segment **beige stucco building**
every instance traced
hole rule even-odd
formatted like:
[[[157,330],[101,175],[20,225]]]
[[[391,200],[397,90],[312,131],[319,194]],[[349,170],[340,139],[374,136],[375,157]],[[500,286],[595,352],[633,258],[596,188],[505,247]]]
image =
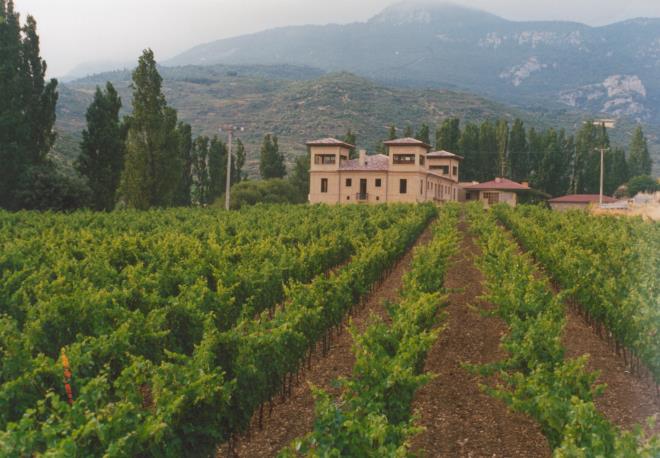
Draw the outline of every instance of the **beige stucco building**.
[[[461,183],[462,188],[465,193],[465,201],[481,201],[486,208],[497,203],[506,203],[513,207],[518,203],[518,194],[532,191],[527,183],[520,183],[504,178],[496,178],[488,182],[471,184]]]
[[[349,159],[349,152],[354,146],[333,138],[326,138],[306,143],[311,154],[309,202],[314,203],[363,203],[447,201],[457,201],[459,189],[458,183],[460,156],[444,151],[431,152],[431,146],[414,138],[404,138],[384,142],[388,150],[388,155],[379,154],[369,155],[362,149],[357,159]]]

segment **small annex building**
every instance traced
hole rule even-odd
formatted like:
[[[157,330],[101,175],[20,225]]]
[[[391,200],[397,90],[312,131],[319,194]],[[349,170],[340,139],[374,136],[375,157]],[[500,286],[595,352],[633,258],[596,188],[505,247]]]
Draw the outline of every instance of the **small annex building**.
[[[519,200],[519,194],[533,192],[532,188],[529,187],[527,183],[519,183],[506,178],[499,177],[490,181],[481,183],[465,184],[461,184],[465,194],[465,201],[469,202],[474,201],[480,201],[487,207],[500,203],[506,203],[514,207]]]
[[[349,152],[355,146],[333,138],[324,138],[306,143],[310,154],[310,187],[308,199],[310,203],[323,203],[332,204],[404,202],[412,203],[432,201],[436,202],[457,201],[459,193],[458,177],[460,164],[462,157],[446,151],[431,151],[431,146],[414,138],[403,138],[383,142],[388,150],[388,155],[380,154],[368,155],[365,150],[360,150],[358,158],[349,160]]]
[[[550,199],[547,201],[553,210],[563,211],[575,209],[586,209],[592,206],[599,206],[599,194],[572,194]],[[610,204],[617,202],[617,200],[608,196],[603,196],[603,203]]]

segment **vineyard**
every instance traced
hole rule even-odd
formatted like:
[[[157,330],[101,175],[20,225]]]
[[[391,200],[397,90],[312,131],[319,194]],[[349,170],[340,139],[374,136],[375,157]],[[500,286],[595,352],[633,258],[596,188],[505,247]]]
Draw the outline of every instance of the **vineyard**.
[[[459,205],[299,206],[268,205],[228,212],[195,209],[59,214],[24,212],[0,214],[0,456],[215,456],[223,443],[233,456],[240,441],[250,452],[239,456],[400,457],[420,452],[430,456],[500,455],[578,457],[659,457],[660,438],[642,426],[630,430],[600,411],[597,400],[608,389],[588,366],[588,356],[568,357],[564,342],[568,307],[573,307],[612,348],[610,358],[624,360],[633,376],[650,384],[656,407],[659,370],[660,230],[643,221],[554,212],[532,207],[483,209]],[[303,411],[302,389],[312,391],[313,421],[285,434],[278,448],[260,452],[249,448],[255,430],[285,429],[297,419],[278,415],[278,406],[288,404]],[[334,352],[350,352],[349,372],[332,374],[330,385],[310,386],[304,380]],[[396,295],[380,297],[382,288],[398,273]],[[340,349],[335,339],[344,332],[353,344]],[[382,300],[383,312],[374,314],[374,303]],[[516,443],[504,452],[502,440]],[[494,412],[492,418],[482,419],[482,411]],[[497,443],[483,439],[493,433]]]

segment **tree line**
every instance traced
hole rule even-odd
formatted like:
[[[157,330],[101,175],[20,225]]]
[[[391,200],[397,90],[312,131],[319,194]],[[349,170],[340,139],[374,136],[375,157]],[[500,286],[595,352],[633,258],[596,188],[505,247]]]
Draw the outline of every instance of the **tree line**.
[[[77,177],[59,169],[48,156],[55,142],[55,110],[58,97],[57,80],[45,81],[47,63],[41,59],[35,19],[30,15],[22,28],[12,0],[0,0],[0,101],[0,162],[0,208],[15,210],[24,208],[66,210],[84,207],[100,210],[111,210],[117,207],[146,208],[210,204],[224,193],[227,179],[227,145],[218,137],[200,136],[193,138],[191,125],[179,120],[175,109],[169,106],[162,90],[162,82],[152,50],[144,50],[132,75],[132,113],[128,116],[120,117],[122,102],[115,87],[109,81],[104,88],[97,87],[93,99],[86,112],[86,127],[83,131],[79,155],[74,165]],[[284,155],[280,153],[277,136],[269,134],[264,137],[260,159],[261,178],[282,178],[286,173]],[[233,148],[230,177],[233,186],[246,178],[242,170],[246,160],[246,150],[240,139],[236,139]]]
[[[526,128],[522,120],[516,118],[512,124],[503,119],[495,121],[486,120],[481,123],[466,123],[462,128],[460,119],[453,117],[444,120],[435,131],[435,142],[431,138],[431,129],[424,123],[415,131],[412,126],[405,126],[402,137],[412,137],[425,142],[438,150],[445,150],[464,157],[460,170],[460,180],[485,182],[498,177],[506,177],[518,182],[527,181],[533,187],[554,196],[570,193],[585,194],[598,193],[600,180],[600,149],[605,148],[604,192],[612,195],[618,187],[641,176],[648,177],[652,172],[652,161],[649,153],[647,140],[641,127],[635,129],[627,151],[620,147],[611,146],[606,127],[591,120],[584,122],[575,134],[568,134],[565,129],[545,129]],[[389,126],[387,141],[398,137],[396,125]],[[355,141],[355,134],[349,130],[344,139]],[[386,152],[382,141],[376,149],[380,152]]]

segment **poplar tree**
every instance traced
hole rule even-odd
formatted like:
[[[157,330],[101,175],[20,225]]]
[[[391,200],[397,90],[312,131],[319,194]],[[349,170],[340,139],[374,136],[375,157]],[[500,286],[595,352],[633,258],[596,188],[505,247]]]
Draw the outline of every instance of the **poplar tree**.
[[[349,151],[349,159],[353,159],[357,158],[358,154],[357,153],[357,148],[355,147],[357,140],[355,133],[354,134],[350,128],[349,128],[344,136],[342,140],[347,143],[353,145],[354,145]]]
[[[497,150],[497,176],[505,177],[510,175],[509,170],[509,159],[508,155],[509,143],[509,126],[506,120],[500,119],[497,123],[496,128]]]
[[[511,128],[509,143],[509,158],[511,175],[511,179],[518,182],[529,179],[529,155],[526,132],[525,130],[524,123],[519,119],[516,118]]]
[[[471,181],[479,179],[478,169],[479,159],[479,126],[472,123],[468,123],[462,133],[459,142],[459,154],[463,156],[464,160],[460,169],[461,181]]]
[[[629,147],[628,170],[630,177],[645,175],[651,175],[652,169],[652,161],[649,153],[647,141],[640,125],[635,130]]]
[[[45,79],[47,65],[40,57],[39,40],[36,21],[32,16],[28,16],[24,28],[20,26],[19,14],[15,11],[13,1],[0,0],[0,207],[16,209],[20,206],[18,194],[28,194],[37,192],[37,188],[31,185],[29,176],[31,168],[40,167],[40,175],[46,173],[55,174],[46,157],[55,140],[54,126],[57,97],[57,81],[52,79],[47,83]],[[31,196],[39,200],[46,199],[50,196]],[[52,179],[58,180],[62,177],[51,176]]]
[[[154,206],[169,206],[174,204],[183,168],[179,154],[179,136],[177,132],[177,115],[175,110],[167,106],[162,90],[162,79],[157,69],[152,50],[147,49],[143,53],[133,74],[133,112],[129,120],[129,127],[126,146],[126,158],[121,180],[120,193],[127,206],[140,209],[144,209]]]
[[[195,139],[192,145],[191,156],[191,200],[193,205],[203,206],[209,203],[210,182],[210,178],[208,166],[209,148],[210,139],[204,136],[200,136]]]
[[[404,138],[413,137],[414,135],[412,126],[408,125],[404,130],[403,136]]]
[[[481,182],[491,180],[499,176],[498,163],[498,150],[497,133],[495,125],[487,119],[481,125],[479,129],[479,148],[478,161],[476,169],[477,173],[477,180]]]
[[[107,82],[105,91],[97,86],[93,101],[88,108],[86,114],[87,127],[82,133],[82,140],[80,144],[80,154],[76,163],[76,170],[87,180],[87,184],[91,191],[92,207],[96,210],[113,210],[116,200],[116,194],[123,166],[125,132],[119,117],[119,112],[122,104],[117,92],[111,83]]]
[[[292,185],[296,190],[297,193],[301,196],[301,201],[306,201],[310,190],[310,181],[309,177],[310,161],[310,154],[306,154],[297,157],[295,160],[291,176],[289,180]]]
[[[461,134],[460,129],[460,120],[457,118],[446,118],[441,125],[436,131],[436,149],[456,153],[459,151],[459,143]]]
[[[278,178],[283,178],[286,174],[286,168],[284,162],[284,156],[279,151],[278,140],[276,135],[267,134],[264,138],[260,153],[260,174],[263,179]]]
[[[238,138],[236,138],[235,152],[232,156],[232,185],[239,183],[244,179],[243,171],[242,170],[245,164],[246,158],[246,154],[245,147],[241,140]]]
[[[225,192],[227,168],[227,146],[215,135],[209,143],[208,155],[209,196],[208,196],[210,203]]]
[[[397,138],[396,128],[397,127],[393,124],[389,126],[388,133],[388,140],[393,140]]]
[[[191,126],[187,123],[179,122],[177,127],[179,160],[181,164],[181,174],[178,189],[175,198],[175,205],[184,206],[189,206],[191,202],[192,172],[192,143],[193,143]]]
[[[415,138],[425,143],[430,145],[431,144],[430,135],[430,130],[428,125],[423,123],[415,135]]]

